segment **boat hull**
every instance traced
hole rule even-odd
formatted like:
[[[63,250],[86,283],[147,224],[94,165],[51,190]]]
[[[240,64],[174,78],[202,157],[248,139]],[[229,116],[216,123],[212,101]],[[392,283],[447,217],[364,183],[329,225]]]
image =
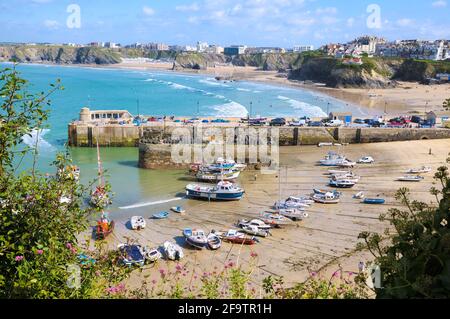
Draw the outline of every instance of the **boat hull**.
[[[244,197],[244,192],[228,193],[214,193],[202,192],[191,190],[187,189],[189,190],[186,190],[186,196],[189,197],[194,198],[211,200],[224,201],[235,201],[240,200]]]
[[[383,199],[366,199],[362,202],[365,204],[376,205],[380,205],[385,204],[385,200]]]

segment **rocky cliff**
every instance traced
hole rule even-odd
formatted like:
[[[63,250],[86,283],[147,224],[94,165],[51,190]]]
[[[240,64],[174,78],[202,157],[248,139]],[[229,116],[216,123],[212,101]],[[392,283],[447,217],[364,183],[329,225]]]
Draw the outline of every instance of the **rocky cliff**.
[[[63,46],[5,46],[0,48],[0,60],[9,61],[14,61],[24,63],[44,63],[67,64],[113,64],[121,62],[121,54],[115,51],[109,49],[88,47],[78,48]]]

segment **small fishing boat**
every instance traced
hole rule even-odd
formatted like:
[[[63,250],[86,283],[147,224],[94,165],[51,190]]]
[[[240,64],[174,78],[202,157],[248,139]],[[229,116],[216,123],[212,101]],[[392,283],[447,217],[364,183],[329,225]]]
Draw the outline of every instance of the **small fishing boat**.
[[[327,156],[325,156],[325,158],[319,161],[319,165],[324,166],[331,166],[329,167],[337,166],[341,163],[345,161],[346,159],[345,157],[334,152],[329,152]]]
[[[169,217],[169,213],[167,212],[160,212],[158,213],[153,215],[153,218],[156,219],[165,219]]]
[[[279,209],[279,214],[290,219],[294,221],[300,221],[309,217],[308,213],[307,213],[304,211],[299,210],[295,209],[281,209],[280,211]]]
[[[315,202],[309,197],[305,197],[307,196],[301,197],[297,197],[291,196],[286,200],[292,202],[304,203],[303,204],[311,205]]]
[[[261,229],[257,226],[253,225],[242,225],[242,231],[246,233],[247,234],[255,236],[264,237],[264,238],[269,236],[270,235],[270,231],[267,229]]]
[[[432,169],[431,167],[422,166],[424,167],[413,169],[411,169],[406,172],[408,174],[424,174],[429,173],[433,170]]]
[[[339,192],[334,190],[335,191],[328,190],[314,189],[314,194],[321,195],[325,195],[330,193],[336,197],[339,197],[343,194]],[[314,201],[314,198],[313,199]]]
[[[148,250],[144,250],[146,260],[147,260],[152,263],[156,262],[163,257],[160,251],[156,248],[153,249]]]
[[[355,182],[347,179],[338,180],[334,180],[332,179],[329,184],[331,187],[344,188],[351,188],[355,186],[356,184]]]
[[[363,200],[363,202],[364,204],[379,205],[385,204],[385,199],[378,198],[378,199],[371,198],[367,198]]]
[[[244,226],[254,226],[261,230],[264,230],[269,231],[272,227],[272,226],[267,224],[263,221],[259,219],[254,219],[250,221],[244,220],[240,220],[237,224],[237,226],[241,228]]]
[[[336,166],[338,167],[351,168],[355,167],[357,164],[357,163],[346,159],[345,160],[338,162]]]
[[[222,201],[239,200],[244,196],[245,191],[241,188],[229,182],[225,181],[221,181],[215,187],[196,185],[198,184],[191,184],[186,186],[186,196],[189,197],[205,199]]]
[[[289,225],[293,222],[291,220],[279,214],[267,213],[262,213],[260,217],[261,220],[266,224],[270,225],[274,227],[277,227]]]
[[[358,163],[361,164],[372,164],[376,161],[372,158],[374,157],[369,156],[365,156],[358,160]]]
[[[143,267],[145,264],[146,256],[145,258],[144,249],[139,245],[135,245],[121,244],[118,246],[119,252],[120,250],[120,255],[119,259],[121,264],[125,265],[130,267],[135,265],[138,266]]]
[[[407,176],[400,177],[396,180],[398,181],[407,182],[419,182],[425,179],[424,178],[424,177],[417,175],[405,175]]]
[[[247,245],[253,245],[257,243],[259,241],[254,237],[250,238],[245,235],[245,234],[240,232],[236,230],[229,230],[229,231],[225,233],[220,235],[223,241],[229,242],[234,244]]]
[[[273,205],[274,209],[286,209],[293,208],[302,209],[309,208],[310,206],[309,204],[301,203],[302,202],[287,201],[283,202],[278,201]]]
[[[313,200],[318,203],[325,204],[338,204],[340,201],[340,197],[336,197],[333,193],[328,193],[326,194],[316,194],[313,196]]]
[[[168,241],[166,241],[163,245],[163,249],[166,257],[170,260],[181,260],[183,257],[184,259],[184,254],[182,248],[178,245],[176,243],[172,243]]]
[[[186,241],[187,244],[195,248],[200,249],[206,248],[208,244],[208,240],[206,235],[204,231],[202,230],[192,229],[188,228],[183,230],[183,236],[185,237]]]
[[[343,180],[355,183],[355,184],[359,182],[360,181],[360,177],[358,176],[347,175],[339,176],[333,175],[331,178],[331,180],[336,181],[343,181]]]
[[[146,227],[146,223],[145,219],[141,216],[133,216],[130,221],[132,229],[134,230],[138,230],[145,229]]]
[[[176,207],[172,207],[171,210],[176,213],[183,214],[186,212],[184,208],[183,210],[183,207],[178,206]]]
[[[213,231],[207,236],[207,240],[208,248],[211,250],[218,250],[221,246],[222,245],[222,241],[220,237]]]
[[[115,226],[115,222],[114,221],[110,221],[106,216],[106,214],[102,214],[102,215],[101,219],[97,222],[97,225],[95,229],[95,238],[98,240],[103,240],[107,238],[114,230]]]
[[[358,199],[363,199],[365,196],[364,192],[360,192],[356,194],[353,196],[353,198]]]
[[[229,171],[219,172],[203,171],[199,171],[196,176],[197,180],[202,181],[209,182],[213,182],[217,183],[219,181],[232,181],[237,179],[240,175],[240,171]]]

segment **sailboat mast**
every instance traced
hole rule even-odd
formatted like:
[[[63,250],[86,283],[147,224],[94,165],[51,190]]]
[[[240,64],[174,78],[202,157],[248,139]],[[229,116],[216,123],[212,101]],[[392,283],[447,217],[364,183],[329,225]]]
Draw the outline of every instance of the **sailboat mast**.
[[[99,186],[103,186],[103,174],[102,164],[100,156],[100,149],[98,139],[98,131],[97,133],[97,152],[98,168],[99,182]]]

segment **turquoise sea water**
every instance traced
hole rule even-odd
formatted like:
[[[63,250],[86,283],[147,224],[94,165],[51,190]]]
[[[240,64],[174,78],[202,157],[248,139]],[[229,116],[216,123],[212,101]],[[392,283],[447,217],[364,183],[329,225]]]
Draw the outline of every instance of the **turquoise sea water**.
[[[197,116],[244,117],[249,111],[254,116],[324,116],[328,107],[330,111],[340,111],[348,109],[347,103],[313,92],[249,82],[219,82],[209,76],[177,74],[172,72],[150,71],[33,65],[20,65],[16,67],[24,78],[30,82],[29,90],[33,92],[48,91],[50,83],[54,83],[56,79],[60,79],[65,90],[57,92],[51,96],[52,104],[48,128],[42,134],[39,146],[39,167],[43,170],[51,172],[53,168],[49,167],[57,151],[63,150],[67,137],[67,124],[78,117],[81,107],[87,106],[94,110],[99,109],[125,109],[136,115],[139,106],[139,114],[161,116]],[[178,192],[182,192],[186,182],[183,178],[183,172],[162,172],[137,169],[138,150],[129,148],[111,149],[101,149],[105,169],[109,171],[109,179],[116,194],[113,210],[120,211],[119,207],[173,198]],[[71,149],[72,156],[82,171],[82,180],[85,182],[96,176],[96,151],[91,149]],[[23,141],[29,144],[33,143],[33,138],[28,137]],[[29,160],[24,163],[24,169],[30,162]],[[0,64],[0,67],[11,66],[7,64]]]

